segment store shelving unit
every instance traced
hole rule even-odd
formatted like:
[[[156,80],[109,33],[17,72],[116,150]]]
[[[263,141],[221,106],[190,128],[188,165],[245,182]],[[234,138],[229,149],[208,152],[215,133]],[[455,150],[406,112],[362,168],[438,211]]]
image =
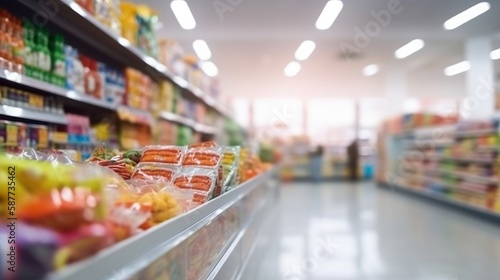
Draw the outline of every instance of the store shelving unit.
[[[152,57],[145,54],[140,50],[134,46],[127,40],[109,29],[98,21],[73,0],[55,0],[59,11],[55,16],[50,18],[54,23],[71,33],[76,35],[87,42],[93,44],[93,46],[109,56],[121,61],[126,61],[128,65],[140,70],[158,79],[167,79],[183,89],[185,93],[200,100],[210,108],[215,110],[225,117],[230,117],[230,113],[225,110],[223,106],[196,86],[192,85],[182,77],[174,73],[161,63]],[[25,5],[35,11],[44,9],[42,1],[21,0],[17,0]]]
[[[96,99],[87,95],[70,90],[35,79],[22,75],[18,73],[0,69],[0,80],[10,81],[14,83],[18,86],[23,86],[57,96],[63,97],[75,101],[80,102],[84,104],[88,104],[98,108],[112,110],[116,110],[118,105],[108,103],[101,100]]]
[[[0,116],[15,117],[35,121],[45,122],[49,123],[56,124],[66,125],[68,122],[65,115],[49,113],[45,112],[41,112],[28,109],[16,107],[5,105],[0,105]]]
[[[214,127],[198,123],[188,118],[169,112],[161,112],[160,114],[160,118],[169,121],[190,127],[195,131],[197,132],[209,134],[215,134],[218,130]]]
[[[193,210],[105,250],[90,258],[65,268],[50,275],[49,280],[82,280],[93,279],[97,280],[106,279],[120,280],[131,279],[147,279],[145,275],[158,268],[159,262],[174,254],[182,279],[187,279],[190,267],[189,261],[196,257],[190,255],[191,249],[198,245],[196,237],[204,233],[213,238],[221,238],[225,241],[210,250],[216,255],[207,257],[210,261],[205,262],[201,275],[196,275],[196,279],[234,279],[243,269],[247,259],[251,257],[253,249],[258,239],[257,233],[269,214],[279,194],[278,180],[274,179],[277,173],[278,166],[269,171],[241,185],[219,197]],[[213,225],[221,222],[221,218],[228,224],[234,225],[231,231],[224,232],[214,231]],[[198,251],[196,258],[208,253]],[[224,220],[227,213],[231,218],[231,222]]]
[[[487,218],[492,219],[496,221],[500,221],[500,213],[494,212],[489,209],[480,207],[473,205],[467,204],[450,198],[444,195],[438,193],[432,192],[427,192],[413,187],[407,186],[400,184],[379,184],[381,186],[399,190],[408,193],[429,199],[433,200],[437,202],[452,206],[458,209],[469,211],[469,212],[474,214],[483,216]]]
[[[492,217],[500,218],[500,178],[498,178],[498,171],[500,166],[498,122],[494,119],[489,122],[475,123],[463,123],[452,126],[447,125],[446,130],[441,127],[408,130],[403,133],[385,135],[385,147],[389,163],[385,173],[390,174],[390,181],[384,181],[383,176],[379,176],[379,183],[398,187],[408,191],[459,207],[478,211]],[[441,137],[433,139],[432,130],[437,131],[441,130]],[[477,129],[467,127],[487,127]]]

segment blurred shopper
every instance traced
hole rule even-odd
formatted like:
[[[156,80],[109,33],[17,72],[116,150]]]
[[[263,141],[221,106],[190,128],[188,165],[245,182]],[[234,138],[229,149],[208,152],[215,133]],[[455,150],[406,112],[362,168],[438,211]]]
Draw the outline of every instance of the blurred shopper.
[[[321,182],[322,180],[322,166],[324,150],[323,146],[319,145],[316,149],[311,155],[311,175],[314,182]]]
[[[356,139],[348,146],[347,150],[348,158],[349,178],[352,181],[357,181],[358,179],[358,165],[359,153],[358,142]]]

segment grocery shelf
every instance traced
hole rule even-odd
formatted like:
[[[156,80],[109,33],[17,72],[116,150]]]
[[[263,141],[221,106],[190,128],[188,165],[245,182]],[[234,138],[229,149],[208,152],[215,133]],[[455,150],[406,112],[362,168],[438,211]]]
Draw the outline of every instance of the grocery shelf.
[[[6,105],[0,105],[0,115],[12,117],[25,119],[43,122],[54,124],[60,124],[65,125],[68,123],[67,119],[65,115],[42,112],[32,110],[23,108],[10,106]]]
[[[42,91],[70,99],[102,108],[112,110],[116,110],[116,105],[108,103],[80,93],[70,90],[45,82],[22,75],[18,73],[5,70],[0,70],[0,80],[7,80],[33,89]]]
[[[434,160],[445,161],[449,161],[451,160],[459,162],[468,162],[486,164],[493,164],[497,161],[494,159],[485,159],[469,157],[458,157],[454,156],[434,155],[426,155],[427,158]]]
[[[432,192],[427,192],[399,184],[391,184],[383,183],[378,185],[380,186],[392,188],[422,197],[426,198],[460,209],[465,210],[471,213],[480,215],[487,218],[492,219],[496,221],[500,221],[500,214],[488,209],[481,207],[473,205],[467,204],[463,202],[449,198],[441,194],[436,193]]]
[[[265,197],[259,197],[259,201],[264,201],[272,192],[268,189],[273,186],[269,184],[278,171],[279,167],[274,168],[246,182],[217,198],[206,203],[191,211],[130,238],[102,251],[90,258],[69,266],[50,275],[48,279],[53,280],[85,280],[89,279],[98,280],[104,279],[123,280],[128,279],[152,264],[158,259],[190,238],[198,231],[211,223],[223,212],[233,206],[238,206],[247,199],[252,198],[255,191],[260,190]],[[231,246],[224,246],[218,254],[222,255]],[[242,231],[248,221],[243,221],[237,233]],[[253,208],[254,215],[258,215],[263,209]],[[246,211],[239,209],[240,214],[248,215]]]
[[[450,170],[439,169],[439,172],[452,175],[463,179],[469,181],[488,184],[498,184],[500,181],[500,179],[485,176],[475,175],[465,172],[452,171]]]
[[[170,80],[177,85],[193,96],[199,99],[208,106],[217,111],[225,117],[230,117],[229,113],[211,97],[207,95],[200,89],[190,83],[180,76],[175,74],[164,65],[151,56],[145,54],[120,35],[114,32],[97,20],[74,0],[55,0],[57,6],[59,11],[51,20],[68,31],[82,39],[90,43],[111,57],[113,57],[119,61],[126,61],[130,66],[147,73],[156,78]],[[29,0],[17,0],[35,11],[43,8],[44,4]]]
[[[210,134],[214,134],[218,131],[215,127],[209,126],[195,122],[194,120],[169,112],[164,111],[160,113],[160,118],[169,121],[190,127],[196,131],[201,133]]]
[[[138,109],[131,108],[126,106],[118,106],[117,109],[116,109],[119,115],[120,119],[129,121],[133,123],[139,123],[148,125],[152,125],[153,123],[153,117],[151,113],[147,111]]]
[[[457,131],[455,132],[455,136],[458,137],[477,137],[494,134],[495,133],[497,132],[497,129],[492,129],[494,128],[490,129],[481,129],[475,130]]]

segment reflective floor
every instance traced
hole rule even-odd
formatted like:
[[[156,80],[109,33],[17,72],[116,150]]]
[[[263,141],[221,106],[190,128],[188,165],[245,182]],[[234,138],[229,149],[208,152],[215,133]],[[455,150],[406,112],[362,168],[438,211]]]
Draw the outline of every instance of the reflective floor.
[[[491,280],[500,279],[500,226],[456,210],[441,206],[435,203],[376,187],[373,183],[323,183],[318,185],[301,183],[299,184],[283,185],[277,219],[269,245],[258,270],[259,280],[329,280],[344,279],[411,280],[415,279],[430,280]]]

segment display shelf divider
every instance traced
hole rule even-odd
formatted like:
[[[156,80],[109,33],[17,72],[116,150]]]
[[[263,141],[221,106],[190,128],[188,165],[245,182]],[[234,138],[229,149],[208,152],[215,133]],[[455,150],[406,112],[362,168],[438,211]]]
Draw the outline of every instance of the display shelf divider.
[[[86,280],[91,279],[95,280],[106,279],[111,279],[115,280],[126,279],[132,274],[138,272],[155,260],[152,255],[156,256],[161,253],[166,253],[195,232],[199,228],[205,225],[209,216],[220,214],[222,209],[231,205],[239,201],[254,189],[262,186],[263,182],[267,181],[277,170],[277,166],[270,170],[244,183],[232,190],[213,200],[206,203],[191,211],[166,222],[138,235],[134,236],[100,252],[94,256],[51,274],[48,279],[53,280]],[[110,268],[115,269],[110,272]],[[106,266],[102,265],[106,262]]]

